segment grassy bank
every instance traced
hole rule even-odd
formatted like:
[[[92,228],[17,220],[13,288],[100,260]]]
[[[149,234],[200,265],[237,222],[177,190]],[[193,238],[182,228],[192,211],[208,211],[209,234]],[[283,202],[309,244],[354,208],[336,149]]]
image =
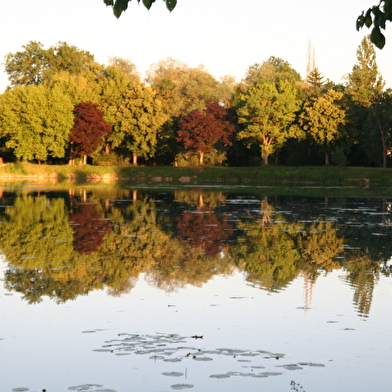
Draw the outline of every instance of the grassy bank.
[[[170,184],[209,185],[213,184],[228,185],[232,184],[245,185],[301,185],[379,187],[392,187],[392,169],[348,167],[296,167],[274,166],[250,167],[130,167],[104,166],[68,166],[21,164],[6,164],[0,168],[0,180],[5,181],[17,180],[58,181],[96,181],[103,180],[109,182],[127,181],[131,183],[144,184],[165,183]]]
[[[216,190],[228,192],[235,191],[259,193],[265,196],[283,195],[290,196],[368,198],[390,198],[392,194],[392,169],[346,167],[342,168],[334,167],[294,167],[274,166],[230,168],[210,167],[181,168],[177,167],[126,167],[104,166],[65,166],[18,164],[8,164],[0,167],[0,192],[5,186],[8,190],[15,189],[29,191],[43,188],[56,190],[74,188],[95,188],[111,190],[128,188],[151,190],[173,188],[182,188],[198,191]]]

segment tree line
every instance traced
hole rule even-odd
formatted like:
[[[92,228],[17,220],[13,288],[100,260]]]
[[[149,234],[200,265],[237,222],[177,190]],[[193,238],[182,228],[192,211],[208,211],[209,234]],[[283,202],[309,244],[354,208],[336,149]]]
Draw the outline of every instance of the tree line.
[[[190,67],[181,61],[169,58],[151,65],[143,82],[134,64],[128,59],[111,57],[107,65],[98,64],[91,53],[62,41],[46,50],[40,42],[31,41],[22,47],[21,51],[5,55],[5,70],[9,78],[10,85],[0,97],[0,151],[5,161],[22,160],[40,163],[69,164],[82,163],[124,165],[177,165],[181,166],[210,165],[246,166],[264,164],[299,165],[321,165],[325,164],[388,167],[388,158],[392,153],[391,139],[392,123],[392,89],[387,89],[377,67],[375,49],[369,37],[364,37],[357,51],[357,61],[342,85],[325,78],[317,67],[310,69],[305,80],[286,60],[272,56],[263,62],[250,65],[240,83],[229,75],[217,80],[202,66]]]

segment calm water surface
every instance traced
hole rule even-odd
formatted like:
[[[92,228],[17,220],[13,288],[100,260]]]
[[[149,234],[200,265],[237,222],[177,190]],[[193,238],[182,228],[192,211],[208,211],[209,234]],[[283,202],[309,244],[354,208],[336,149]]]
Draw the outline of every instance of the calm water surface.
[[[191,390],[196,391],[371,391],[389,391],[392,360],[391,199],[341,199],[290,197],[270,194],[265,190],[256,193],[195,190],[157,191],[76,187],[66,192],[41,189],[3,189],[0,201],[0,263],[2,282],[0,289],[0,354],[3,369],[0,382],[0,391],[114,391],[118,392]]]

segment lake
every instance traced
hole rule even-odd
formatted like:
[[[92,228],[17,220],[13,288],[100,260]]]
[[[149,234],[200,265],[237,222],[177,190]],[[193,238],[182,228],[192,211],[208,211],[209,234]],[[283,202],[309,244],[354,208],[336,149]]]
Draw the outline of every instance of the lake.
[[[356,391],[389,391],[392,360],[392,240],[392,199],[370,198],[327,198],[279,195],[273,189],[240,187],[224,191],[214,188],[151,189],[102,186],[73,186],[66,190],[34,186],[8,186],[0,187],[0,264],[2,280],[0,287],[0,353],[2,360],[1,392],[15,391],[50,392],[74,391],[109,392],[192,390],[197,391],[290,391],[305,392]]]

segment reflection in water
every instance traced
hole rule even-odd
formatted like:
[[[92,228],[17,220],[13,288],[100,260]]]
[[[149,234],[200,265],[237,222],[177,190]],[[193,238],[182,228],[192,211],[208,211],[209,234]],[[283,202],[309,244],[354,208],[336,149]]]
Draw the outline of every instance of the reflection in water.
[[[215,215],[213,211],[205,207],[202,207],[192,212],[184,212],[183,215],[177,218],[179,233],[179,239],[187,243],[193,248],[204,247],[205,254],[208,255],[214,256],[223,250],[225,244],[232,234],[233,230],[225,215],[220,218]]]
[[[368,317],[372,300],[374,288],[378,280],[379,280],[380,264],[374,262],[367,256],[359,256],[361,257],[351,259],[346,263],[345,268],[348,272],[344,279],[354,290],[354,295],[353,302],[357,309],[358,314],[362,317]]]
[[[109,221],[102,218],[100,213],[97,208],[97,205],[93,203],[76,203],[71,201],[72,209],[69,218],[70,224],[73,229],[74,235],[74,249],[81,253],[90,254],[95,251],[103,244],[105,234],[111,230],[111,225]]]
[[[221,192],[186,192],[94,191],[76,193],[72,191],[61,193],[44,192],[36,193],[3,194],[0,230],[0,247],[9,264],[5,279],[6,288],[22,293],[27,302],[39,302],[44,295],[61,302],[107,287],[112,295],[118,295],[131,290],[140,274],[144,273],[150,284],[167,291],[172,291],[189,284],[199,286],[217,275],[229,275],[236,269],[242,271],[251,284],[271,292],[281,292],[299,275],[304,276],[305,292],[305,308],[310,305],[313,286],[319,276],[343,268],[346,272],[344,279],[354,290],[354,304],[360,316],[365,317],[369,314],[373,292],[380,273],[390,274],[389,268],[381,268],[391,257],[388,202],[380,200],[336,200],[281,198],[269,199],[265,196],[225,194]]]

